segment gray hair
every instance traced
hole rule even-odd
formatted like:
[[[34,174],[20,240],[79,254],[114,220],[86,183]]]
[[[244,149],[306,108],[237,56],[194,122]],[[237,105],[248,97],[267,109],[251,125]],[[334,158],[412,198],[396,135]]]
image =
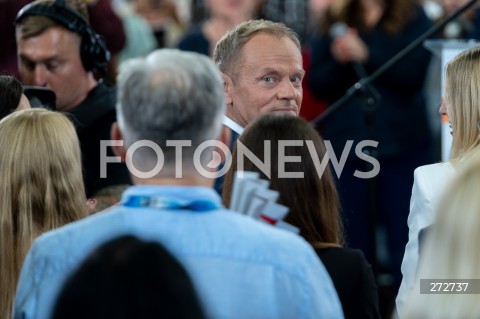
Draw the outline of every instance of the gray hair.
[[[236,80],[238,67],[241,57],[240,52],[244,45],[255,35],[259,33],[266,33],[281,38],[286,37],[290,39],[297,47],[301,52],[301,45],[297,34],[291,29],[284,24],[261,19],[259,20],[251,20],[239,24],[227,32],[220,40],[217,44],[214,50],[213,57],[214,62],[221,71],[229,76],[234,80]]]
[[[183,149],[183,160],[192,163],[194,150],[204,141],[218,139],[225,110],[225,104],[223,86],[220,73],[212,61],[206,56],[191,52],[184,52],[174,49],[162,49],[153,52],[146,57],[130,60],[121,65],[118,80],[118,91],[117,118],[127,147],[140,140],[148,140],[159,145],[165,156],[165,164],[172,164],[175,157],[175,147],[166,147],[166,141],[179,140],[190,140],[193,147]],[[146,148],[139,148],[138,152],[145,161],[152,160],[153,150]]]

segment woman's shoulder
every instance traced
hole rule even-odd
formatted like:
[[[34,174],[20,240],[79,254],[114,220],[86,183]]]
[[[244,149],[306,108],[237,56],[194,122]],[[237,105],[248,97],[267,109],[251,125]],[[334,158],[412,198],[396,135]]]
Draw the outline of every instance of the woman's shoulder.
[[[332,279],[342,304],[346,318],[380,318],[379,312],[377,288],[372,268],[360,250],[340,247],[334,248],[315,249]]]
[[[330,248],[316,249],[317,255],[326,263],[332,262],[336,264],[341,264],[348,265],[349,268],[360,267],[362,268],[366,266],[370,268],[370,266],[361,250],[348,248],[344,247],[332,247]]]
[[[454,169],[453,165],[449,162],[440,162],[442,163],[438,163],[426,165],[421,166],[415,169],[415,175],[420,175],[418,174],[426,175],[430,175],[434,176],[435,175],[444,173],[445,174],[452,174],[454,173]]]
[[[209,45],[208,41],[203,32],[202,25],[198,25],[191,28],[184,35],[177,44],[177,48],[183,50],[196,52],[201,53],[208,55],[208,51]]]

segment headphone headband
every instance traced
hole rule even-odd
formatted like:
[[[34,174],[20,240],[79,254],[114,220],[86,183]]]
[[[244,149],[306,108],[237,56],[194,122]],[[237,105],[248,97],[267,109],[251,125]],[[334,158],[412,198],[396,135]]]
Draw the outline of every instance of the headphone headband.
[[[110,59],[110,54],[106,47],[104,39],[96,33],[84,17],[66,4],[63,0],[56,0],[51,3],[31,3],[23,7],[18,13],[15,20],[15,25],[20,24],[22,20],[29,16],[43,16],[57,22],[69,30],[76,33],[80,34],[82,38],[82,42],[80,52],[81,58],[85,69],[89,71],[105,71]]]
[[[47,17],[59,23],[71,31],[78,33],[83,35],[83,30],[89,25],[85,18],[80,14],[74,11],[67,6],[63,0],[56,0],[50,4],[33,2],[23,7],[16,16],[15,25],[19,24],[24,19],[29,16],[42,16]]]

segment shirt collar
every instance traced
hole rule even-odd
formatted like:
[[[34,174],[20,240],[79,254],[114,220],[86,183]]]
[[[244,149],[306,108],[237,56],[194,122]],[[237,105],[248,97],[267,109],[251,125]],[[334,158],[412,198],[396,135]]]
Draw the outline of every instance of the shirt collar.
[[[239,135],[241,135],[243,132],[244,128],[242,127],[237,123],[225,115],[224,114],[223,123],[223,124],[230,128],[233,131]]]
[[[180,201],[185,201],[206,200],[221,206],[221,199],[217,192],[212,188],[193,186],[181,186],[159,185],[139,185],[128,188],[122,195],[122,203],[132,196],[161,196],[167,198],[172,198],[177,199]]]

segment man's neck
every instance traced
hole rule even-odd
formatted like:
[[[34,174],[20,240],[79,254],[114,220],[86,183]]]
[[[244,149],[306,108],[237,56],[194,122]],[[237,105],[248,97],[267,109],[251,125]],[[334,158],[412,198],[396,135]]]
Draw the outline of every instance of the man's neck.
[[[195,186],[202,187],[213,188],[214,180],[203,177],[196,174],[194,175],[187,175],[183,173],[181,178],[169,177],[165,177],[159,176],[151,178],[145,179],[138,178],[132,175],[132,180],[135,185],[149,185],[154,186],[152,185],[167,186]]]

